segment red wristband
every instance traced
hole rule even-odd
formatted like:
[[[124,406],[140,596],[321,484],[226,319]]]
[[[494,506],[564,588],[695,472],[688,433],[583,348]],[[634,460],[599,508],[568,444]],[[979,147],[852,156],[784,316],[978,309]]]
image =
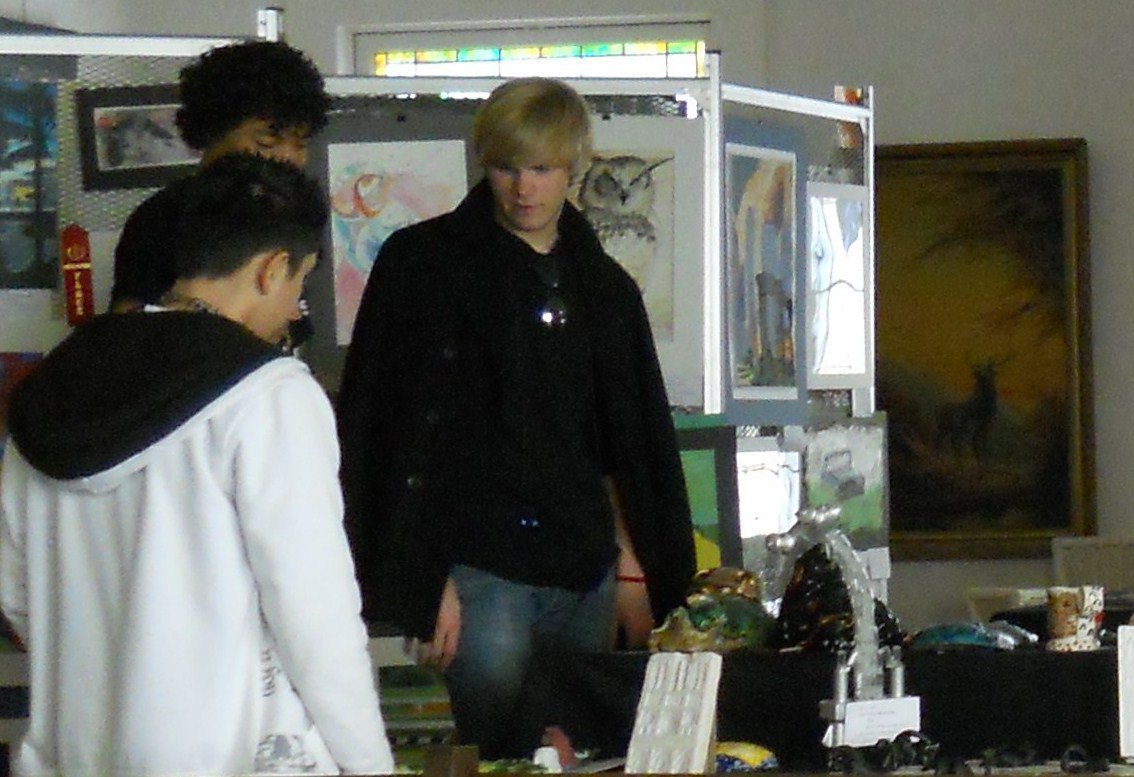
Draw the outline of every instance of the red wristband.
[[[615,576],[618,582],[623,582],[645,584],[647,581],[645,576],[640,576],[622,575],[620,574]]]

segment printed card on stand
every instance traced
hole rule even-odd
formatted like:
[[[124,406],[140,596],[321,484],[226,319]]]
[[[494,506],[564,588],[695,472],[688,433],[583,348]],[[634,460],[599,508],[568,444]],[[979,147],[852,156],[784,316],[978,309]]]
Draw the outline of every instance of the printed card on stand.
[[[715,771],[716,721],[717,696],[722,664],[721,655],[714,653],[667,653],[653,654],[648,663],[624,770],[629,773],[709,773]]]

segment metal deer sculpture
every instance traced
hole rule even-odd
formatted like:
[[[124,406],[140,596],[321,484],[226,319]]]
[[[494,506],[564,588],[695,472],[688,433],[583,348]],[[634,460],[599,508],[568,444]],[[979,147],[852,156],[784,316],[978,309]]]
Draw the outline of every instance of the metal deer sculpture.
[[[990,428],[998,413],[999,395],[996,381],[999,369],[1013,357],[1009,355],[996,359],[991,359],[972,365],[973,385],[969,395],[963,400],[942,405],[937,412],[937,430],[936,441],[938,449],[945,450],[959,456],[969,454],[981,460],[987,455]]]

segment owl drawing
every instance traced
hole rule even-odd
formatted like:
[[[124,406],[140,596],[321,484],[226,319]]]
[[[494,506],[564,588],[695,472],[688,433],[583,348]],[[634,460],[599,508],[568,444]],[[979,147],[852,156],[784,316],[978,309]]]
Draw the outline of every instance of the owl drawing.
[[[658,168],[673,160],[673,155],[621,153],[595,154],[573,199],[593,227],[604,249],[633,279],[641,291],[655,340],[662,341],[672,340],[674,335],[674,259],[673,254],[674,182],[669,174],[658,174]]]
[[[655,189],[653,171],[673,157],[650,161],[635,155],[596,156],[585,173],[579,188],[578,200],[580,208],[596,232],[606,252],[622,265],[645,292],[655,263],[655,255],[658,237],[654,219]]]

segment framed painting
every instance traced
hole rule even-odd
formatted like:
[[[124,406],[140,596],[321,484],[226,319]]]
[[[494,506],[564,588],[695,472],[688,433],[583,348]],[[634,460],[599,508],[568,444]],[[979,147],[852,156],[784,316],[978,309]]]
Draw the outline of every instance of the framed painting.
[[[887,412],[892,548],[895,559],[1037,557],[1049,554],[1053,536],[1091,534],[1095,530],[1087,201],[1087,146],[1081,138],[973,143],[882,146],[876,152],[877,234],[877,379],[879,408]]]
[[[5,152],[0,161],[0,214],[54,212],[58,206],[58,190],[56,171],[59,148],[56,120],[56,104],[58,89],[55,84],[0,78],[0,107],[3,111],[3,120],[0,124],[0,136]]]
[[[739,527],[735,426],[719,426],[677,428],[678,446],[691,510],[698,570],[713,568],[723,565],[741,567],[743,563]]]
[[[87,190],[104,190],[157,187],[191,171],[199,161],[199,153],[184,144],[175,122],[179,101],[175,84],[116,87],[76,90],[75,95],[83,187]]]

